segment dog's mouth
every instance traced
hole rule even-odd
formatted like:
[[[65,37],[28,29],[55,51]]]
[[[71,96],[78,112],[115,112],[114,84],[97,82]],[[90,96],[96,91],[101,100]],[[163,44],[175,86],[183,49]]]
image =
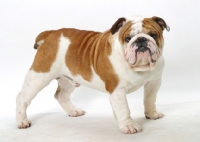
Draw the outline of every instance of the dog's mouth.
[[[138,35],[134,37],[129,41],[128,46],[125,51],[125,57],[126,59],[133,68],[138,71],[153,70],[157,61],[161,54],[161,52],[159,48],[158,48],[156,43],[154,39],[151,37],[145,34],[138,34]]]

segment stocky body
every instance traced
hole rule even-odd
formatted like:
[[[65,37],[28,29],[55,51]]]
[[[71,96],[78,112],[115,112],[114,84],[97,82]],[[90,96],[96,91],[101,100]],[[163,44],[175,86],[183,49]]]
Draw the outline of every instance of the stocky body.
[[[157,62],[157,65],[155,70],[149,71],[135,71],[131,70],[129,66],[125,64],[123,58],[119,57],[118,53],[117,53],[113,51],[111,55],[110,54],[109,59],[115,71],[115,72],[118,76],[120,81],[118,86],[123,86],[125,90],[126,89],[128,93],[130,93],[136,90],[141,87],[146,83],[152,80],[156,80],[160,78],[161,78],[162,72],[164,65],[164,60],[162,56]],[[92,66],[91,65],[92,73],[92,77],[90,81],[85,80],[81,75],[79,75],[73,76],[70,71],[67,67],[65,63],[65,54],[70,44],[70,40],[62,35],[61,36],[59,41],[59,47],[56,59],[52,66],[50,70],[51,73],[52,71],[52,78],[64,76],[62,77],[68,77],[80,84],[92,88],[96,89],[100,91],[110,93],[105,89],[105,84],[95,72]],[[101,69],[106,71],[106,67]]]
[[[157,119],[163,117],[164,115],[156,110],[155,102],[156,100],[156,95],[161,83],[162,72],[164,65],[164,60],[162,56],[163,46],[164,40],[161,32],[165,29],[169,30],[169,29],[164,20],[158,17],[147,18],[134,16],[126,18],[119,18],[111,28],[111,29],[102,33],[90,31],[86,31],[74,29],[64,29],[48,31],[43,32],[36,38],[36,42],[34,48],[38,50],[33,63],[27,74],[21,91],[17,97],[17,111],[16,115],[17,119],[17,124],[19,128],[26,128],[30,126],[31,122],[27,119],[26,110],[31,101],[37,94],[41,90],[46,86],[54,79],[58,79],[58,86],[55,97],[67,113],[71,116],[80,116],[86,113],[82,110],[75,107],[70,101],[70,95],[77,86],[82,85],[90,87],[110,94],[109,96],[114,115],[118,123],[119,127],[123,133],[135,133],[141,131],[141,127],[131,119],[126,97],[126,94],[131,93],[144,85],[144,95],[145,117],[152,119]]]

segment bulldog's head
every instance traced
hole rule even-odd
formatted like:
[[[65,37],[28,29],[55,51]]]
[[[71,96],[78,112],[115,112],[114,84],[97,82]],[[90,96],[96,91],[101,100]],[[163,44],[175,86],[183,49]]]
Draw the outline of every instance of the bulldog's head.
[[[133,17],[123,18],[119,18],[115,23],[110,30],[112,34],[113,38],[115,42],[113,44],[116,49],[130,66],[131,66],[133,70],[138,71],[154,70],[157,61],[162,54],[164,42],[163,34],[162,33],[165,28],[168,32],[170,29],[169,27],[163,19],[155,16],[151,18],[146,18],[138,16],[131,16]]]

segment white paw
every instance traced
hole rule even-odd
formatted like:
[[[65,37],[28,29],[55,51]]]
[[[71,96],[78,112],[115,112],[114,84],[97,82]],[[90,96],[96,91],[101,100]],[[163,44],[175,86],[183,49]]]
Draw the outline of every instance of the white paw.
[[[76,117],[81,116],[85,114],[85,111],[82,110],[77,108],[74,108],[74,109],[67,111],[68,115],[72,117]]]
[[[164,114],[160,112],[156,111],[152,112],[145,114],[145,117],[148,119],[155,119],[153,120],[158,119],[164,117]]]
[[[121,131],[126,134],[134,134],[138,132],[141,132],[142,128],[136,123],[132,123],[132,124],[122,126],[121,128],[120,126]]]
[[[25,118],[22,120],[17,120],[17,125],[19,129],[25,129],[31,126],[31,121],[29,119]]]

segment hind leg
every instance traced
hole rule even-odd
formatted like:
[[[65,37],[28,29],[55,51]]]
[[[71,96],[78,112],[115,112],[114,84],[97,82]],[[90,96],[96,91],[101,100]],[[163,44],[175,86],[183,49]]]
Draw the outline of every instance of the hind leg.
[[[52,79],[49,73],[38,73],[32,70],[29,70],[27,74],[22,88],[20,93],[17,95],[16,102],[16,120],[18,128],[27,128],[31,126],[31,122],[30,121],[27,117],[26,111],[28,106],[29,106],[32,100],[37,94],[37,93],[49,84]]]
[[[55,94],[55,98],[57,99],[59,103],[69,116],[75,117],[84,115],[85,113],[86,112],[82,110],[78,108],[77,108],[71,103],[70,98],[70,94],[74,91],[76,84],[71,83],[70,80],[69,80],[65,77],[60,77],[58,80],[58,86],[57,90]]]

